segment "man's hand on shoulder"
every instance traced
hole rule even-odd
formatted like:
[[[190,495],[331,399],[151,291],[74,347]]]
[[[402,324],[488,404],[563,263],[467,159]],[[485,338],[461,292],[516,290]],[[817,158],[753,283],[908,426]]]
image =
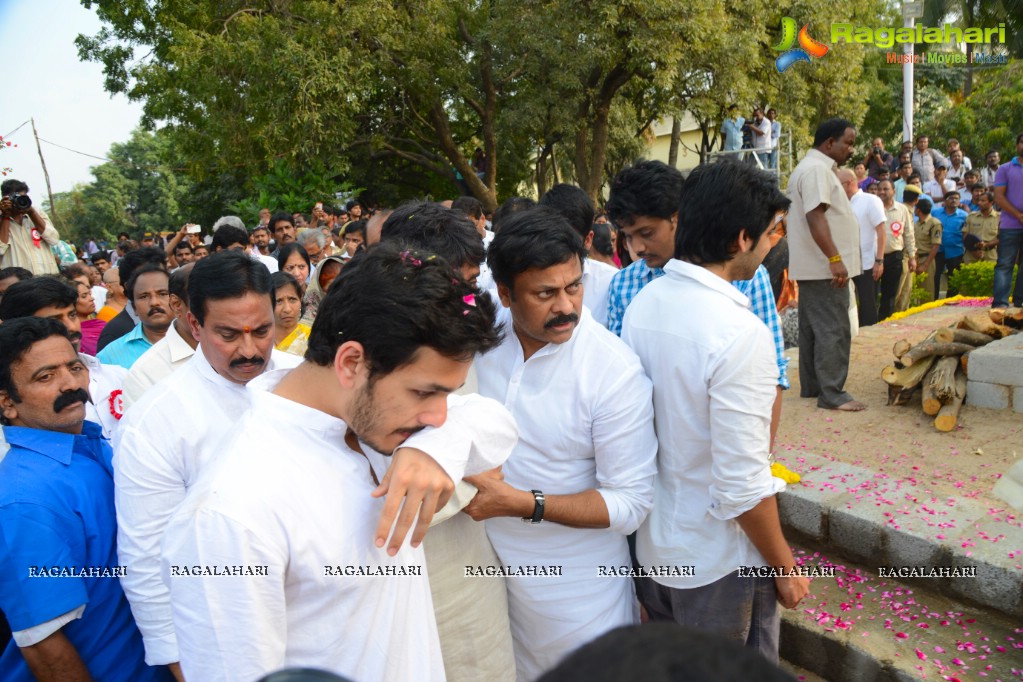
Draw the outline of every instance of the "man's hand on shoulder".
[[[388,555],[395,556],[418,513],[418,519],[411,538],[411,546],[418,547],[422,541],[436,511],[446,504],[454,490],[454,484],[451,479],[434,459],[421,450],[405,447],[394,451],[391,463],[380,484],[371,494],[375,497],[387,496],[376,533],[376,545],[382,548],[391,536],[387,547]]]

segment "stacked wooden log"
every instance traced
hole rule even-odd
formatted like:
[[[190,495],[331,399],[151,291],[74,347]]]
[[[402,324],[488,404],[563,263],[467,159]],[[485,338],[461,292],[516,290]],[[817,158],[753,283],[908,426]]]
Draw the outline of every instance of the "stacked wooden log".
[[[921,405],[925,414],[935,417],[934,425],[937,430],[947,432],[955,428],[966,393],[969,353],[976,348],[1014,333],[1023,326],[1023,309],[1012,308],[1004,310],[994,310],[966,315],[949,328],[938,328],[924,339],[914,344],[902,338],[893,347],[894,363],[882,370],[882,378],[889,386],[889,405],[906,405],[918,390],[922,391]]]

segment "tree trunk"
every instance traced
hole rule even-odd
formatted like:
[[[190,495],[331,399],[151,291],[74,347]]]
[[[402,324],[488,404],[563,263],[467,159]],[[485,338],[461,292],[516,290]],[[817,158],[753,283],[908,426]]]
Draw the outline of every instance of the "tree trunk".
[[[1011,333],[1010,329],[1003,325],[995,323],[991,318],[988,313],[975,313],[964,317],[956,326],[961,329],[967,329],[983,333],[997,339],[1003,338]]]
[[[936,331],[935,336],[935,340],[943,343],[962,343],[974,346],[982,346],[994,340],[994,338],[986,334],[969,330],[959,329],[943,328]]]
[[[901,360],[906,367],[910,367],[916,362],[924,358],[931,356],[943,356],[960,355],[974,349],[973,347],[966,344],[956,343],[942,343],[935,341],[925,341],[914,346],[901,357]]]
[[[955,393],[952,400],[941,408],[934,421],[934,426],[938,431],[949,432],[955,428],[960,410],[966,394],[967,379],[961,372],[957,372],[955,378]]]
[[[959,357],[944,357],[937,361],[929,374],[929,379],[924,381],[933,393],[935,398],[943,404],[952,401],[956,391],[955,380],[956,375],[959,371]]]
[[[935,358],[931,356],[921,360],[913,365],[900,369],[890,366],[883,369],[881,377],[887,384],[904,388],[910,388],[919,384],[935,362]]]
[[[678,155],[681,133],[681,119],[677,114],[673,119],[667,164],[672,167],[677,167]]]
[[[937,399],[932,384],[933,376],[936,368],[932,368],[925,377],[922,383],[922,409],[925,414],[931,416],[936,416],[942,406],[941,401]]]
[[[896,341],[893,347],[893,354],[896,360],[901,360],[902,356],[911,349],[912,345],[907,339],[901,339]]]

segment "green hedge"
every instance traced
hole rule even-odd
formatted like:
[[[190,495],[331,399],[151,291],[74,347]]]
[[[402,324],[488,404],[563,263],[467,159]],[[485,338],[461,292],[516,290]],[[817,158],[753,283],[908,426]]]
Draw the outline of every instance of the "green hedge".
[[[959,293],[964,296],[988,297],[993,295],[993,283],[995,262],[978,262],[964,265],[949,277],[949,287],[958,289]],[[1013,284],[1018,273],[1018,267],[1013,272]]]

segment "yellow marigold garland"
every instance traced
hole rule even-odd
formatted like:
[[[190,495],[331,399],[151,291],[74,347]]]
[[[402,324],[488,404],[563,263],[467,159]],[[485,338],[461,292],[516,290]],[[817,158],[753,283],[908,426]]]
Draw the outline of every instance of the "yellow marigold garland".
[[[965,301],[977,301],[989,299],[991,297],[967,297],[959,295],[949,298],[941,299],[910,308],[904,311],[895,313],[883,321],[888,322],[897,321],[914,314],[928,310]]]

